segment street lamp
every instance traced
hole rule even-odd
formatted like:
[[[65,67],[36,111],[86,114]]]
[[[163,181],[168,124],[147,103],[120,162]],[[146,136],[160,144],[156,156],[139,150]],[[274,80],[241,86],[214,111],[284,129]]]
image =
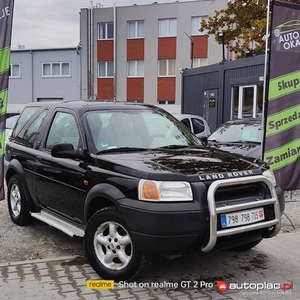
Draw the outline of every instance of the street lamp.
[[[190,40],[191,42],[191,54],[190,52],[191,56],[191,68],[193,68],[193,57],[194,43],[194,39],[184,31],[184,32]]]
[[[222,62],[226,61],[225,56],[225,44],[224,40],[225,34],[226,33],[223,32],[219,33],[219,37],[221,37],[222,41],[222,55],[223,57]]]

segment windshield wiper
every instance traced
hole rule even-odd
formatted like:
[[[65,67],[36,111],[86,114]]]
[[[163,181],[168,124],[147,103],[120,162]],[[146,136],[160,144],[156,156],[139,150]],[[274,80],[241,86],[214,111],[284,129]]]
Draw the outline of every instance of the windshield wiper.
[[[122,147],[118,148],[114,148],[106,149],[100,151],[96,153],[98,155],[99,154],[115,152],[129,152],[142,151],[146,151],[150,150],[148,148],[134,147]]]
[[[253,144],[260,144],[260,142],[254,141],[249,141],[240,140],[236,141],[231,141],[227,143],[238,143]]]
[[[179,149],[191,147],[187,145],[177,145],[173,144],[175,145],[168,145],[155,148],[153,150],[168,149]]]

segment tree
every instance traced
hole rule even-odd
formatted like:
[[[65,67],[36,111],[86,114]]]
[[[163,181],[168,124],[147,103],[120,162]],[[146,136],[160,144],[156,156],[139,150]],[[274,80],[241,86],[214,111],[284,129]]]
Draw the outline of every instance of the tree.
[[[243,50],[245,48],[249,48],[253,54],[259,54],[265,50],[265,43],[267,15],[267,0],[232,0],[228,2],[228,7],[215,12],[215,16],[211,16],[206,20],[202,20],[200,30],[201,32],[205,31],[207,35],[215,35],[215,40],[220,44],[223,42],[220,33],[224,33],[224,44],[228,47],[229,51],[234,52],[237,56],[238,59],[246,56]]]
[[[268,0],[228,0],[228,7],[219,11],[215,11],[215,15],[208,18],[208,20],[203,19],[201,23],[200,31],[203,32],[205,31],[207,35],[215,35],[215,40],[220,44],[222,43],[224,38],[224,44],[228,47],[229,51],[234,52],[238,59],[247,56],[242,49],[249,48],[253,54],[257,54],[264,53],[265,49],[266,35],[267,9]],[[298,3],[299,5],[300,0],[281,0],[284,2]],[[224,37],[219,36],[223,32]]]

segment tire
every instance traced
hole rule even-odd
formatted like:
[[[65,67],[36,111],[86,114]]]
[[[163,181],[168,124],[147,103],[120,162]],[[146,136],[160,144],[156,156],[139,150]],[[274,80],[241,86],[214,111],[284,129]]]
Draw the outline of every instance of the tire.
[[[257,240],[244,245],[243,245],[233,248],[229,249],[232,251],[241,252],[247,251],[258,245],[262,240],[262,239],[258,240]]]
[[[87,224],[85,233],[84,242],[85,250],[87,258],[93,268],[101,278],[119,281],[129,281],[139,276],[150,264],[150,260],[148,256],[141,254],[133,243],[130,232],[122,216],[115,207],[107,207],[93,215]]]
[[[33,219],[30,214],[29,207],[23,184],[19,175],[13,175],[10,179],[8,185],[8,195],[7,199],[9,212],[12,222],[20,226],[27,225],[33,222]]]

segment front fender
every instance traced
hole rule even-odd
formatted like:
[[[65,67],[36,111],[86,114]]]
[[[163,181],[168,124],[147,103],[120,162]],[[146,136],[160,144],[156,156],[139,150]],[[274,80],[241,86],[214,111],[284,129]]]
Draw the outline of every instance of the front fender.
[[[106,199],[107,202],[110,203],[118,208],[118,205],[117,200],[121,199],[125,197],[123,193],[115,187],[109,184],[105,183],[101,183],[96,185],[88,192],[86,199],[84,207],[84,223],[86,224],[89,218],[89,208],[92,202],[95,198],[99,198]]]
[[[34,203],[30,193],[29,190],[25,177],[24,170],[21,164],[18,160],[14,159],[13,158],[10,162],[6,162],[7,164],[5,167],[5,179],[8,187],[9,179],[14,175],[19,175],[20,178],[23,185],[26,196],[27,199],[30,206],[33,207],[34,207]]]

